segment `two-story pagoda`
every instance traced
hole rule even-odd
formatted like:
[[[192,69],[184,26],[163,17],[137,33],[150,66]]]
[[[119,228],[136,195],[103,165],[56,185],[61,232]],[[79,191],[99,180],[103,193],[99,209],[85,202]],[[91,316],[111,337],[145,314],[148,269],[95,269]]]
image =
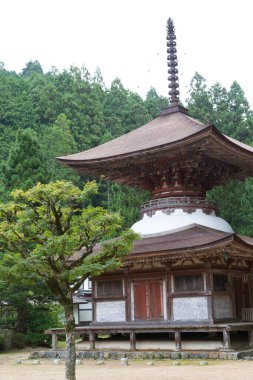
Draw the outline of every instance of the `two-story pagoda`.
[[[90,326],[91,347],[94,347],[94,335],[102,331],[130,333],[130,348],[136,349],[136,334],[146,332],[175,332],[176,349],[181,348],[181,332],[223,332],[224,348],[230,348],[230,331],[248,331],[250,345],[252,344],[251,333],[253,327],[251,310],[253,293],[253,239],[236,234],[228,223],[216,215],[216,207],[205,198],[206,192],[217,185],[223,185],[234,179],[243,180],[248,176],[253,176],[253,148],[222,134],[212,125],[205,125],[189,116],[186,109],[179,105],[178,76],[175,34],[173,22],[169,18],[167,26],[167,44],[170,105],[154,120],[131,132],[95,148],[80,153],[58,158],[62,163],[82,173],[97,177],[103,176],[110,181],[150,191],[151,200],[142,205],[141,210],[142,219],[131,227],[142,236],[142,240],[136,241],[133,251],[124,259],[123,266],[117,271],[95,278],[93,282],[93,321]]]

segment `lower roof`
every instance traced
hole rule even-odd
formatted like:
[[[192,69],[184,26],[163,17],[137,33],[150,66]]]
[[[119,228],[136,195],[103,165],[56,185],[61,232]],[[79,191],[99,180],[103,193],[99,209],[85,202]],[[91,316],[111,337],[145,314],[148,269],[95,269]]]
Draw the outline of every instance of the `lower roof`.
[[[242,250],[253,256],[253,238],[241,236],[233,232],[225,232],[195,224],[194,225],[190,225],[181,230],[170,233],[141,239],[134,242],[134,247],[126,259],[126,261],[145,256],[154,256],[167,255],[173,257],[178,255],[182,256],[185,253],[195,254],[201,252],[214,250],[223,248],[229,244],[238,250]]]

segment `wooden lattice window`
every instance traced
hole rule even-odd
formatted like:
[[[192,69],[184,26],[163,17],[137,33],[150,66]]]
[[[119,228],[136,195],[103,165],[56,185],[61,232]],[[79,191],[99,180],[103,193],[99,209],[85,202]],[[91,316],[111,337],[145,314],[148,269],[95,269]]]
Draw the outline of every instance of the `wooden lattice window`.
[[[123,295],[123,291],[122,280],[114,280],[108,281],[97,281],[97,297],[116,296],[121,296]]]
[[[227,275],[219,274],[214,274],[213,277],[213,282],[214,290],[217,291],[226,291],[228,287],[228,277]]]
[[[186,291],[200,291],[204,290],[203,275],[201,274],[196,274],[194,275],[175,275],[174,278],[174,287],[175,291],[183,292]]]

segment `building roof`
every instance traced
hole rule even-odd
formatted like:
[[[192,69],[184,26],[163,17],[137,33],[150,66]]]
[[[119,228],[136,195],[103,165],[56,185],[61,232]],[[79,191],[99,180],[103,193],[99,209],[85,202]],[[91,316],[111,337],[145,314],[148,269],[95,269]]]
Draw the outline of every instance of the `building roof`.
[[[208,127],[196,120],[180,112],[173,113],[161,116],[134,130],[97,147],[78,153],[58,158],[62,161],[79,161],[102,160],[124,156],[135,153],[142,152],[169,144],[172,144],[202,131]]]
[[[233,239],[234,233],[225,232],[194,224],[171,233],[150,237],[135,241],[133,251],[132,249],[131,255],[146,253],[166,251],[172,251],[190,249],[196,249],[214,245],[224,241]]]
[[[72,298],[73,299],[73,303],[76,304],[87,303],[91,301],[91,294],[82,295],[78,294],[74,294]]]
[[[98,177],[103,176],[116,182],[120,182],[124,181],[124,171],[128,170],[131,165],[137,166],[149,161],[153,161],[162,155],[169,160],[183,151],[189,151],[190,156],[193,149],[198,150],[203,156],[224,162],[236,168],[235,173],[235,178],[242,179],[246,176],[253,176],[253,148],[234,139],[228,137],[222,134],[212,125],[205,125],[189,116],[179,106],[174,110],[169,108],[160,116],[139,128],[99,146],[82,152],[56,158],[62,163],[74,168],[80,172]],[[120,172],[116,171],[120,168]]]
[[[245,237],[232,232],[225,232],[195,224],[193,224],[173,232],[145,238],[134,241],[134,245],[132,251],[122,260],[126,263],[140,261],[147,258],[151,258],[151,261],[155,261],[162,257],[169,259],[175,259],[185,257],[194,257],[201,253],[205,255],[208,251],[212,257],[214,252],[221,254],[226,249],[236,254],[249,258],[253,261],[253,238]],[[83,248],[80,251],[75,253],[72,258],[73,260],[77,260],[83,252]],[[100,244],[95,245],[92,255],[94,255],[98,253],[100,249]]]
[[[124,260],[127,263],[140,261],[151,258],[151,261],[156,261],[162,258],[166,260],[188,257],[194,257],[200,255],[206,255],[213,256],[215,252],[220,255],[225,252],[248,259],[253,259],[253,239],[232,233],[220,231],[199,225],[195,224],[175,232],[162,235],[144,238],[144,239],[135,241],[133,249],[130,253]]]

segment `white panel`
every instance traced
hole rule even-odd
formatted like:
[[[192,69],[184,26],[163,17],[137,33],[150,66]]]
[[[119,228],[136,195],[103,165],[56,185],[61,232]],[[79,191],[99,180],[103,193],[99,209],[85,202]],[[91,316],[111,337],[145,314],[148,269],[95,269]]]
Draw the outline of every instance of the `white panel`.
[[[83,310],[79,311],[79,322],[87,322],[92,321],[92,310]]]
[[[80,303],[79,306],[79,310],[87,310],[92,309],[92,302],[88,302],[86,303]]]
[[[75,324],[79,324],[78,309],[78,304],[75,304],[74,307],[74,314]]]
[[[217,319],[228,318],[232,318],[233,316],[233,309],[231,301],[229,295],[215,295],[214,297],[213,295],[214,314],[214,318]]]
[[[125,301],[110,301],[106,302],[97,302],[96,307],[96,318],[97,322],[111,322],[124,321],[126,320],[125,315]]]
[[[173,319],[176,320],[186,321],[189,320],[193,321],[194,320],[207,320],[208,318],[208,308],[207,297],[181,297],[179,298],[174,298],[173,301]]]

